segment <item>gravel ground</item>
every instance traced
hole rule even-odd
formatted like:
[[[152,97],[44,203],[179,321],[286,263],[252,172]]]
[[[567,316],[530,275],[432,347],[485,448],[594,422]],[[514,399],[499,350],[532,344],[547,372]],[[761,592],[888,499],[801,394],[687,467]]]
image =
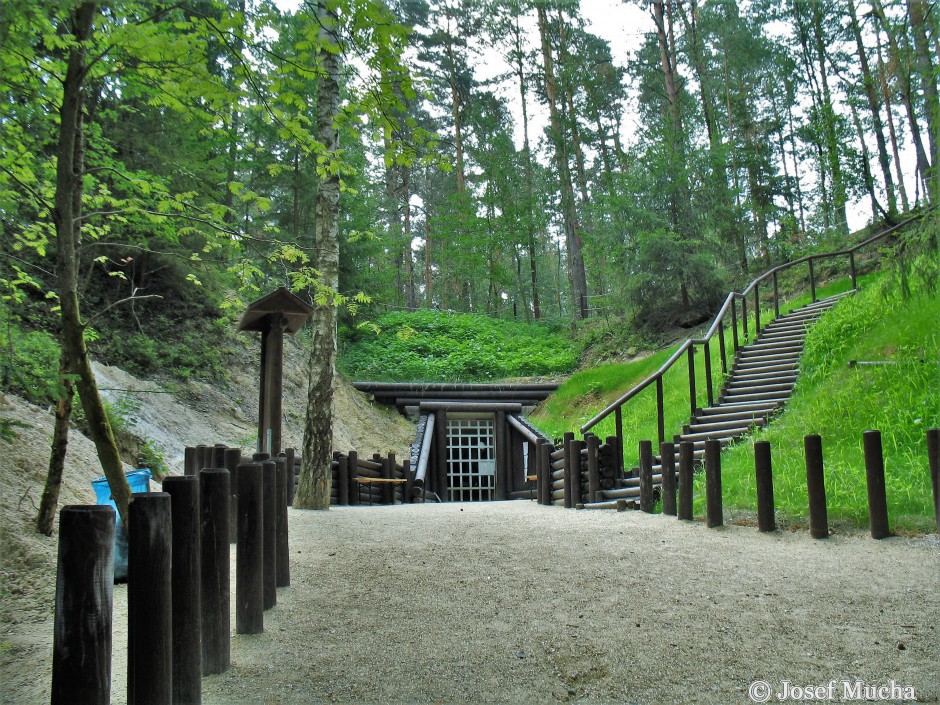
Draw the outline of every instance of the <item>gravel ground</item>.
[[[749,684],[762,679],[778,692],[784,680],[802,686],[835,683],[834,695],[843,694],[842,680],[874,686],[912,686],[918,702],[940,702],[940,541],[937,536],[883,539],[838,535],[817,542],[803,532],[762,535],[748,526],[708,530],[703,524],[632,512],[562,510],[523,502],[334,508],[326,512],[291,511],[291,587],[279,589],[277,606],[265,614],[265,634],[232,637],[232,670],[203,680],[203,703],[583,703],[747,703]],[[35,656],[14,669],[7,663],[0,675],[3,703],[48,703],[49,661]],[[124,702],[126,675],[126,587],[115,586],[114,703]],[[52,642],[50,621],[35,626],[32,638]]]

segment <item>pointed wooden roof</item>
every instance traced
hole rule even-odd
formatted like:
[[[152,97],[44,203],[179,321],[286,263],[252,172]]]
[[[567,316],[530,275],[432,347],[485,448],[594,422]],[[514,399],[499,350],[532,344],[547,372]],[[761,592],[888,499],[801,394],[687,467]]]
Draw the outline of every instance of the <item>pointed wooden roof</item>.
[[[262,331],[267,327],[266,317],[272,314],[282,314],[288,323],[284,331],[291,335],[295,334],[303,325],[312,312],[314,308],[285,288],[281,287],[275,291],[249,305],[239,323],[237,331]]]

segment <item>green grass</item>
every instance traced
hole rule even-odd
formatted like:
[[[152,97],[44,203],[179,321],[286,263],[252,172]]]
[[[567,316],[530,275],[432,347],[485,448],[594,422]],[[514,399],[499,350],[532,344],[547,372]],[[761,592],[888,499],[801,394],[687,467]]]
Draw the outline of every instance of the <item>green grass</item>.
[[[410,313],[402,312],[388,313],[349,334],[339,358],[340,369],[351,378],[374,381],[470,382],[499,380],[520,377],[551,376],[569,373],[577,364],[581,350],[556,327],[541,324],[535,325],[490,318],[482,315],[423,310]]]
[[[862,433],[873,428],[882,432],[890,524],[898,532],[931,531],[933,507],[925,444],[925,430],[940,424],[940,296],[923,292],[908,301],[890,293],[891,275],[870,275],[861,279],[867,287],[837,304],[809,333],[797,388],[785,411],[772,424],[723,453],[723,500],[732,520],[749,520],[756,512],[753,440],[769,440],[773,451],[775,501],[781,526],[807,524],[807,503],[803,436],[813,433],[822,435],[826,477],[828,513],[831,526],[857,530],[867,527],[868,516]],[[579,429],[582,424],[659,368],[673,352],[674,347],[633,363],[605,365],[576,373],[529,418],[551,438]],[[637,464],[637,441],[657,438],[655,385],[651,385],[623,408],[625,467]],[[664,378],[666,438],[679,431],[689,418],[687,356],[683,356]],[[849,290],[848,278],[817,287],[817,300]],[[695,356],[699,407],[706,403],[701,351]],[[613,413],[592,430],[602,437],[615,434]],[[704,514],[704,478],[696,476],[696,513]],[[782,304],[781,313],[806,305],[811,299],[808,293]],[[721,377],[717,342],[711,348],[714,381]],[[888,361],[889,365],[848,367],[849,360]],[[770,321],[770,310],[762,310],[762,321]],[[731,347],[730,331],[726,331],[726,344]],[[753,315],[749,327],[753,336]]]
[[[877,282],[840,303],[809,332],[797,387],[783,414],[774,422],[723,454],[722,483],[724,505],[734,519],[754,515],[756,504],[753,452],[754,440],[770,441],[773,456],[775,501],[781,523],[806,524],[807,502],[803,436],[816,433],[822,437],[829,521],[834,527],[862,528],[868,525],[867,496],[862,438],[864,430],[875,429],[882,432],[889,514],[892,527],[900,531],[930,531],[933,510],[925,441],[925,430],[940,424],[940,331],[940,297],[924,295],[905,301],[884,294],[884,287]],[[704,512],[704,480],[696,479],[696,512]],[[878,366],[849,366],[850,359],[892,363]]]
[[[679,347],[674,346],[638,361],[622,364],[609,364],[575,373],[548,399],[529,418],[538,428],[551,437],[561,437],[566,431],[574,431],[618,398],[658,370]],[[656,386],[654,382],[622,408],[623,422],[625,467],[629,469],[638,463],[638,444],[640,440],[652,440],[656,446],[658,440]],[[665,434],[668,440],[688,422],[691,411],[689,393],[688,356],[684,354],[665,375],[663,387]],[[700,348],[696,353],[695,368],[698,406],[706,404],[705,375],[702,352]],[[612,413],[590,430],[601,438],[616,434],[615,417]],[[720,353],[716,342],[710,349],[713,379],[720,377]]]

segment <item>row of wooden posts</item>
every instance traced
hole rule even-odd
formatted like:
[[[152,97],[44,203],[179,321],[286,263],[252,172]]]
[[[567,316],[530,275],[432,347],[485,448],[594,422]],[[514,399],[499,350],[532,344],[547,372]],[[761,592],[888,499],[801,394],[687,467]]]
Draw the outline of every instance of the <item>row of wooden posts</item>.
[[[602,442],[598,436],[588,433],[582,441],[575,438],[573,433],[566,433],[559,448],[555,448],[549,441],[536,441],[535,457],[536,499],[542,504],[555,504],[570,508],[586,502],[602,501],[602,491],[616,489],[623,474],[620,464],[622,456],[617,436],[609,436]]]
[[[695,469],[694,444],[691,440],[678,443],[678,473],[675,465],[676,445],[667,441],[660,446],[662,470],[660,477],[661,485],[662,513],[692,521],[693,475]],[[870,430],[863,433],[863,442],[871,537],[877,539],[890,536],[883,450],[880,430]],[[810,535],[815,538],[826,538],[829,533],[824,467],[821,436],[813,434],[804,437]],[[754,445],[758,529],[764,533],[776,530],[770,442],[757,440]],[[705,440],[704,469],[706,501],[705,520],[708,527],[723,526],[723,508],[721,484],[721,443],[717,440]],[[652,513],[655,502],[652,445],[650,441],[639,441],[639,509]],[[940,534],[940,429],[931,429],[925,434],[937,530]],[[574,486],[572,493],[576,496],[580,473],[571,473],[572,483],[565,482],[565,506],[574,506],[569,502],[568,483]],[[568,448],[577,448],[581,442],[567,440],[562,453],[569,453]]]
[[[224,672],[230,668],[230,542],[236,542],[235,623],[238,634],[255,634],[263,632],[263,613],[277,603],[277,588],[290,585],[287,512],[289,480],[294,474],[287,455],[257,454],[243,462],[212,467],[217,460],[242,460],[241,450],[217,446],[200,457],[187,449],[186,474],[164,478],[162,492],[134,493],[129,509],[128,536],[128,647],[127,702],[131,705],[190,705],[201,702],[201,677]],[[51,702],[55,705],[76,702],[105,705],[110,702],[113,599],[113,558],[115,511],[108,505],[64,506],[60,513],[59,544],[56,591]]]

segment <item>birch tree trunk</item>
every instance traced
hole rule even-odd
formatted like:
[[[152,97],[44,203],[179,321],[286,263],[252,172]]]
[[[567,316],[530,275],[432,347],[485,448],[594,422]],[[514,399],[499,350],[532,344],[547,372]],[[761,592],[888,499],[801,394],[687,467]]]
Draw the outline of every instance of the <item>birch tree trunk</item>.
[[[337,325],[335,301],[331,295],[323,303],[316,303],[311,317],[312,337],[308,373],[308,395],[305,421],[301,470],[294,506],[301,509],[328,509],[330,504],[332,450],[333,390],[335,373]],[[339,196],[339,174],[332,167],[339,148],[339,136],[335,121],[339,108],[340,48],[336,34],[337,16],[323,1],[317,6],[320,28],[317,116],[317,139],[324,147],[325,166],[321,171],[316,201],[316,221],[315,230],[317,254],[316,267],[322,275],[322,284],[333,292],[338,290],[339,245],[338,240]]]

